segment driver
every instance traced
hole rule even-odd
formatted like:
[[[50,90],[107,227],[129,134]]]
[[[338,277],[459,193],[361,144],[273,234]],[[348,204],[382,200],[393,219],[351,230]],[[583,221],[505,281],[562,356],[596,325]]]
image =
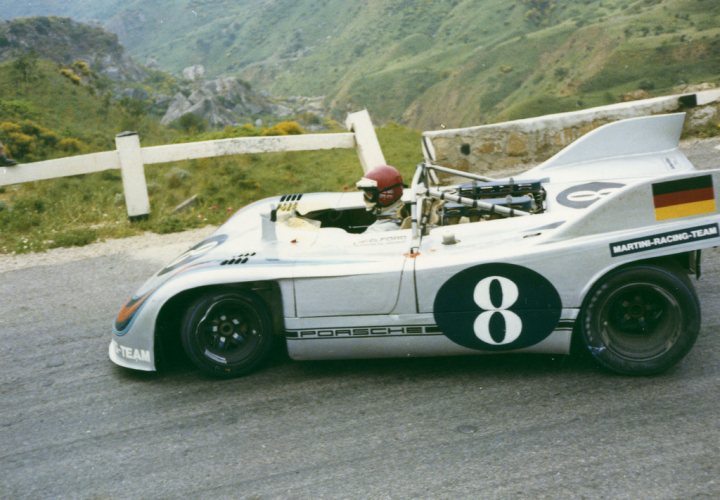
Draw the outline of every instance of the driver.
[[[356,188],[363,190],[365,203],[368,211],[372,211],[376,217],[376,221],[367,228],[366,232],[375,232],[390,231],[400,229],[404,218],[403,214],[404,204],[402,200],[403,188],[402,176],[396,168],[388,165],[382,165],[369,170],[356,184]]]

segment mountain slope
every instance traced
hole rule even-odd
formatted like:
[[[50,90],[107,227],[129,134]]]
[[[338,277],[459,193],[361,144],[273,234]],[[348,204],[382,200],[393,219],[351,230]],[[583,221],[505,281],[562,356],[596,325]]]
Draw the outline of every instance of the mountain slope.
[[[158,0],[150,3],[137,0],[80,0],[70,5],[59,0],[17,4],[11,0],[0,0],[4,16],[44,13],[49,9],[60,9],[63,14],[98,20],[117,34],[130,53],[141,61],[154,60],[162,67],[176,72],[192,64],[203,64],[210,75],[232,74],[276,95],[325,95],[327,105],[340,117],[347,109],[368,108],[377,121],[394,120],[425,128],[466,125],[615,102],[628,92],[640,90],[657,94],[669,92],[677,85],[720,80],[720,3],[715,0],[582,0],[574,3],[551,0],[371,0],[348,2],[341,0]]]

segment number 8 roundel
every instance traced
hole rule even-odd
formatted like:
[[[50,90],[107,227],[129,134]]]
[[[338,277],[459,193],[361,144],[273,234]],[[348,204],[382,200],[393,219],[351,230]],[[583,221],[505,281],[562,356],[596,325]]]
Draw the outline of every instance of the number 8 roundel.
[[[445,335],[457,344],[473,349],[495,351],[519,349],[536,344],[548,337],[558,323],[562,307],[559,295],[550,282],[535,271],[514,264],[483,264],[466,269],[453,276],[441,286],[434,302],[434,314],[436,322]]]

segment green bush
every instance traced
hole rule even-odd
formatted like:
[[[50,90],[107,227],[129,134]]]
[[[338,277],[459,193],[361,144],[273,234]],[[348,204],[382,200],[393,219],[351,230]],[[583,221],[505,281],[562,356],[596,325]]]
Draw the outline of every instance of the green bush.
[[[267,136],[280,135],[298,135],[304,132],[301,126],[297,122],[293,121],[283,121],[263,131],[263,135]]]
[[[80,140],[73,138],[62,138],[58,144],[58,148],[62,151],[66,153],[74,154],[82,152],[85,148],[85,145]]]
[[[176,232],[180,232],[187,229],[188,225],[181,218],[174,215],[170,215],[161,219],[152,225],[152,229],[156,232],[160,234],[167,234]]]
[[[204,132],[208,128],[208,124],[204,119],[193,113],[186,113],[176,120],[174,121],[172,125],[186,133],[196,134]]]
[[[78,153],[87,149],[87,145],[79,139],[71,137],[61,137],[55,132],[30,120],[22,120],[17,122],[13,121],[0,122],[0,139],[5,145],[12,156],[17,159],[24,162],[38,161],[46,158]]]
[[[88,228],[79,228],[77,229],[69,229],[57,234],[49,245],[50,248],[80,246],[84,246],[94,242],[97,240],[97,233],[95,230]]]

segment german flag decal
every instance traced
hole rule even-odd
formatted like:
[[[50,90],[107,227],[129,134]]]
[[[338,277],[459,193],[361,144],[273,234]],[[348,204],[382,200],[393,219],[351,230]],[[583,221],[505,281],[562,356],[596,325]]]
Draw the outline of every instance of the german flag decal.
[[[652,184],[656,221],[664,220],[716,212],[715,194],[711,174],[695,177]]]

